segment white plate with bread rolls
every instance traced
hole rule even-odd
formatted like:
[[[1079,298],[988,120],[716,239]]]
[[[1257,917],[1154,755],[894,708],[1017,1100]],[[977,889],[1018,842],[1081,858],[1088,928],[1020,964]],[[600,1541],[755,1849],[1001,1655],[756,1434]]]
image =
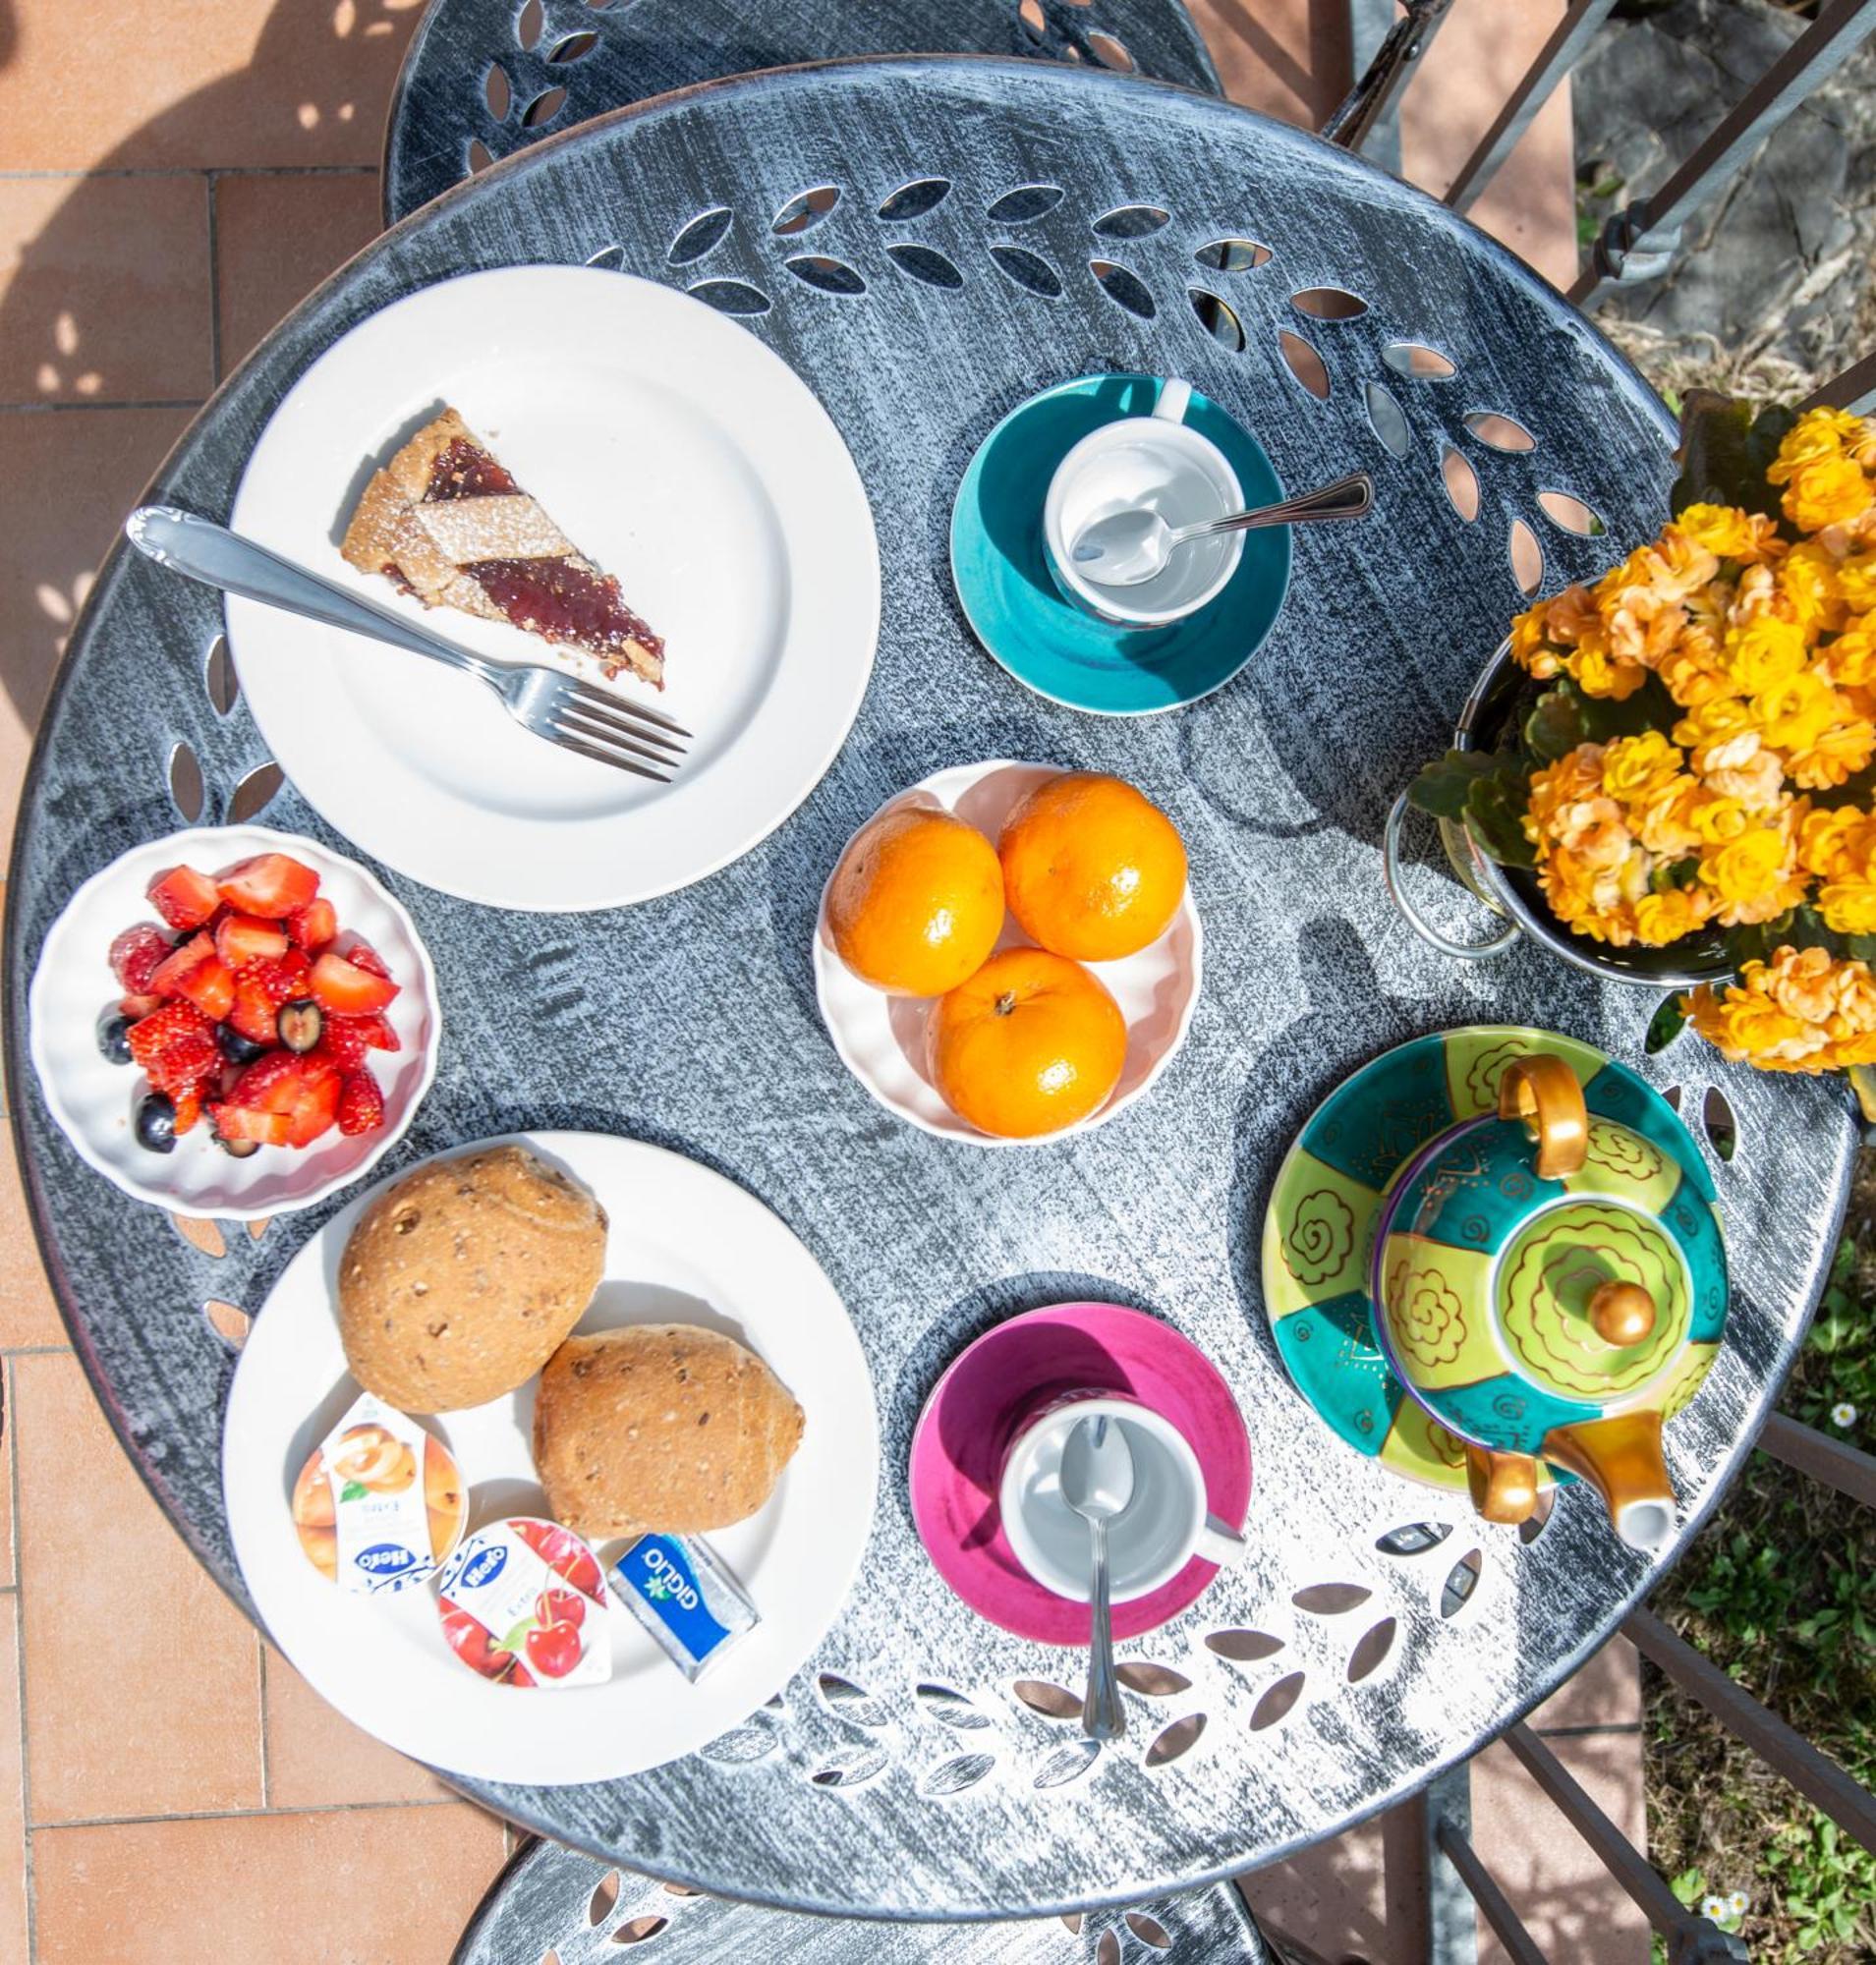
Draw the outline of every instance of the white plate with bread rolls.
[[[236,1558],[265,1628],[312,1686],[355,1723],[413,1759],[472,1778],[533,1784],[576,1783],[630,1775],[699,1749],[765,1704],[816,1651],[849,1592],[871,1530],[879,1474],[878,1420],[865,1357],[841,1300],[808,1250],[765,1205],[711,1169],[655,1146],[596,1133],[544,1132],[475,1144],[428,1160],[352,1201],[295,1254],[255,1319],[234,1376],[223,1432],[223,1487]],[[302,1468],[363,1389],[412,1416],[450,1450],[467,1492],[469,1533],[513,1516],[546,1517],[582,1534],[606,1568],[635,1531],[700,1536],[752,1598],[760,1619],[692,1682],[612,1594],[605,1618],[611,1674],[601,1683],[552,1683],[519,1668],[498,1680],[445,1635],[435,1581],[377,1595],[341,1592],[318,1540],[335,1532],[307,1510]],[[438,1510],[432,1534],[452,1539],[458,1515]]]

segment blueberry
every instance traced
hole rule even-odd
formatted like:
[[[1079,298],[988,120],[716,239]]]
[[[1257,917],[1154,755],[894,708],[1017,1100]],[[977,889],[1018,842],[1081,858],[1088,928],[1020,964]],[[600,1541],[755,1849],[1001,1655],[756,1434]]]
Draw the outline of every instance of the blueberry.
[[[269,1046],[255,1042],[230,1024],[222,1023],[216,1027],[217,1041],[224,1057],[238,1065],[250,1064],[265,1054]]]
[[[311,1051],[318,1041],[323,1030],[323,1015],[318,1005],[311,999],[299,999],[286,1004],[278,1013],[277,1028],[281,1042],[290,1051],[301,1054]]]
[[[140,1145],[151,1151],[167,1153],[174,1150],[177,1137],[175,1129],[176,1108],[173,1101],[167,1095],[151,1092],[139,1103],[135,1116],[135,1132]]]
[[[128,1041],[128,1033],[134,1020],[120,1012],[106,1012],[97,1025],[97,1040],[100,1051],[107,1060],[115,1064],[129,1064],[134,1060]]]

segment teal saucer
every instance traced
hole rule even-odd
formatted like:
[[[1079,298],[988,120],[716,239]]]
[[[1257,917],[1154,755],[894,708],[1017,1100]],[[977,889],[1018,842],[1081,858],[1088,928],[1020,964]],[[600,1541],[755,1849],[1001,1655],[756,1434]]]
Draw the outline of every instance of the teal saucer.
[[[1289,583],[1290,539],[1287,526],[1248,533],[1238,568],[1222,593],[1192,615],[1164,629],[1122,630],[1093,619],[1061,597],[1044,561],[1042,515],[1047,488],[1063,455],[1087,433],[1120,418],[1151,415],[1162,384],[1145,374],[1104,374],[1063,382],[1028,400],[1004,418],[979,447],[963,476],[952,514],[950,548],[954,587],[971,627],[993,657],[1027,688],[1069,707],[1102,714],[1144,714],[1178,707],[1221,689],[1241,669],[1269,634]],[[1267,456],[1253,438],[1216,404],[1194,390],[1186,421],[1228,458],[1249,506],[1279,501],[1285,494]]]

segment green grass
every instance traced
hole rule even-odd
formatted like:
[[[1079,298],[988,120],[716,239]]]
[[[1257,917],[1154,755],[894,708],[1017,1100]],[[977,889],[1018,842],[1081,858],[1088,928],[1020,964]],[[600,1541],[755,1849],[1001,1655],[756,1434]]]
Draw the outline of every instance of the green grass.
[[[1652,1601],[1656,1613],[1865,1786],[1876,1787],[1876,1514],[1759,1453],[1753,1456],[1712,1522]],[[1876,1862],[1651,1667],[1644,1665],[1645,1768],[1651,1859],[1689,1904],[1742,1892],[1748,1909],[1723,1921],[1745,1937],[1756,1965],[1868,1965],[1876,1956]],[[1850,1224],[1810,1337],[1780,1403],[1792,1418],[1867,1447],[1876,1431],[1876,1167],[1866,1154]],[[1858,1414],[1848,1430],[1833,1423],[1832,1410],[1848,1402]]]

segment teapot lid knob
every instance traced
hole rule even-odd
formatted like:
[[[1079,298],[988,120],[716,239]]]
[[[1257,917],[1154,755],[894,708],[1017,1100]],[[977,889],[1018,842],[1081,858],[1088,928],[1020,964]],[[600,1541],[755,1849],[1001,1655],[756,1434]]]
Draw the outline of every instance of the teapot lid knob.
[[[1625,1281],[1606,1281],[1595,1290],[1588,1306],[1591,1322],[1605,1341],[1612,1345],[1624,1348],[1641,1342],[1653,1332],[1657,1316],[1657,1307],[1650,1291],[1637,1284]]]
[[[1505,1067],[1499,1081],[1498,1116],[1506,1121],[1524,1121],[1538,1143],[1534,1169],[1540,1179],[1559,1180],[1583,1168],[1588,1143],[1588,1116],[1581,1083],[1566,1060],[1554,1052],[1537,1052],[1514,1059]]]

